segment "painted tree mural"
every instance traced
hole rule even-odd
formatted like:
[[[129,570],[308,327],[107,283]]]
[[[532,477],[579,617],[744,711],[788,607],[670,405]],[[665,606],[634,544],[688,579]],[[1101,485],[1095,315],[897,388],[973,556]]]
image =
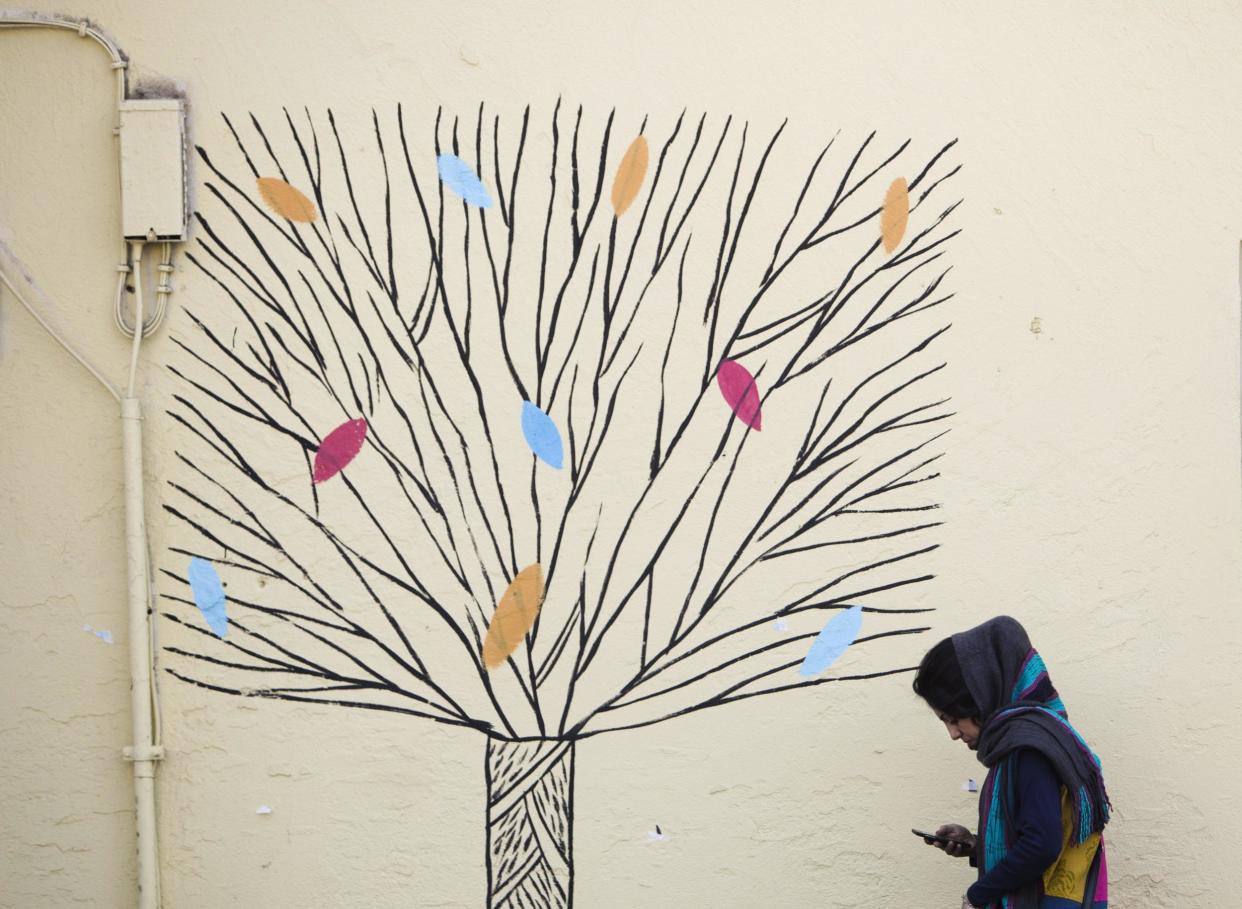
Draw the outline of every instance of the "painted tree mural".
[[[557,106],[544,114],[410,117],[402,108],[340,127],[332,112],[226,123],[235,145],[197,152],[203,180],[192,261],[206,277],[176,340],[178,459],[165,509],[186,526],[165,567],[168,673],[223,694],[381,710],[476,731],[485,743],[488,907],[569,907],[572,903],[574,754],[579,741],[765,695],[909,671],[900,636],[927,630],[912,622],[938,522],[928,495],[949,413],[935,341],[947,328],[944,256],[958,202],[944,199],[954,142],[918,154],[910,139],[882,149],[875,135],[812,146],[788,140],[786,123],[759,137],[749,123],[681,115],[661,126]]]

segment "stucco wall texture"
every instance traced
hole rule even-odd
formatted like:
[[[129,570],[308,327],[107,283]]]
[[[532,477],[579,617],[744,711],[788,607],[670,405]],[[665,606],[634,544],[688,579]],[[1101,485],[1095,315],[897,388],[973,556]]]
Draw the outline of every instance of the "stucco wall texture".
[[[955,138],[954,215],[952,329],[936,342],[953,413],[933,496],[943,523],[921,569],[937,576],[901,603],[922,608],[930,631],[889,644],[888,665],[910,665],[939,637],[1004,611],[1026,623],[1077,723],[1102,757],[1116,813],[1108,832],[1114,906],[1141,908],[1230,906],[1237,881],[1242,620],[1239,616],[1239,242],[1242,238],[1241,14],[1237,3],[622,3],[134,3],[100,0],[76,8],[36,2],[35,9],[92,17],[131,58],[131,83],[170,78],[185,88],[192,141],[227,157],[233,142],[219,113],[280,123],[283,109],[334,110],[349,150],[371,143],[370,109],[390,118],[399,102],[425,125],[438,105],[471,123],[480,100],[513,123],[531,103],[539,142],[557,97],[599,118],[617,108],[616,157],[644,113],[665,128],[683,109],[746,121],[764,138],[788,116],[791,147],[807,158],[838,130],[855,143],[874,128],[886,145],[911,136],[925,150]],[[957,906],[972,873],[911,837],[909,827],[974,821],[974,796],[962,784],[984,770],[940,728],[900,676],[750,699],[662,724],[584,740],[576,748],[574,814],[575,904],[582,907]],[[135,889],[129,719],[120,434],[115,405],[3,290],[0,294],[0,907],[133,906]],[[166,907],[456,907],[485,903],[483,738],[475,732],[384,713],[218,695],[159,674],[166,758],[158,778],[162,893]],[[120,382],[129,344],[113,327],[110,296],[120,244],[111,74],[100,50],[70,33],[0,31],[0,239],[35,279],[47,316]],[[166,367],[185,361],[172,339],[198,343],[184,306],[228,322],[221,291],[178,251],[168,323],[143,349],[148,524],[155,567],[178,567],[168,547],[192,545],[163,509],[189,439],[165,413],[185,387]],[[203,162],[191,161],[192,206],[206,206]],[[240,420],[229,429],[247,445],[263,438]],[[160,640],[178,640],[179,629],[161,618]]]

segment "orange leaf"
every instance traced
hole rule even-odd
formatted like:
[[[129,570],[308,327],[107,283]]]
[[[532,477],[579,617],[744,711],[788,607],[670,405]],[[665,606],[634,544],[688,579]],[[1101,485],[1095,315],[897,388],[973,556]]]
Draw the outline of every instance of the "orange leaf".
[[[537,618],[544,594],[544,582],[541,564],[534,563],[521,571],[512,581],[503,595],[493,615],[483,646],[482,655],[484,663],[489,670],[502,665],[521,643]]]
[[[618,165],[611,193],[611,199],[615,214],[619,218],[630,206],[636,198],[644,180],[648,164],[648,144],[644,136],[639,135],[630,145]]]
[[[259,191],[265,203],[278,215],[290,221],[308,223],[316,220],[317,212],[314,203],[303,193],[283,180],[272,177],[260,177],[257,181]]]
[[[892,182],[886,194],[881,213],[881,236],[886,253],[892,253],[900,243],[906,230],[909,211],[909,196],[905,177],[899,177]]]

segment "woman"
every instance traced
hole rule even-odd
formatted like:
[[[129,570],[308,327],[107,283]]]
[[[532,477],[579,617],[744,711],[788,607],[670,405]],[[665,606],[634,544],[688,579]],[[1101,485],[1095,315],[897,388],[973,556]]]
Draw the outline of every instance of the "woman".
[[[950,842],[938,846],[951,856],[969,857],[980,874],[963,899],[964,907],[998,907],[1016,909],[1101,909],[1107,905],[1107,875],[1102,835],[1110,807],[1098,760],[1072,726],[1042,660],[1018,621],[1002,616],[941,641],[924,656],[912,686],[945,725],[951,738],[967,745],[989,771],[980,793],[978,836],[953,823],[935,831]]]

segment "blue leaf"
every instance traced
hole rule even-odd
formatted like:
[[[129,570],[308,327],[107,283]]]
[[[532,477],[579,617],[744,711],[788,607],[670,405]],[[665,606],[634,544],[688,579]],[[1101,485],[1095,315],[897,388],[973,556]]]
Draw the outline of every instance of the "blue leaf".
[[[857,637],[862,625],[862,606],[854,606],[834,616],[815,639],[799,670],[802,676],[816,675],[827,669],[841,656]]]
[[[225,607],[226,598],[219,576],[211,563],[196,557],[191,559],[188,572],[188,577],[194,599],[212,632],[223,639],[229,625]]]
[[[442,154],[437,157],[437,167],[440,178],[449,188],[459,195],[469,204],[482,208],[489,208],[492,204],[492,200],[473,168],[458,156],[450,154]]]
[[[563,462],[563,448],[560,433],[551,418],[532,402],[524,400],[521,420],[523,433],[528,444],[535,455],[554,468],[561,469]]]

